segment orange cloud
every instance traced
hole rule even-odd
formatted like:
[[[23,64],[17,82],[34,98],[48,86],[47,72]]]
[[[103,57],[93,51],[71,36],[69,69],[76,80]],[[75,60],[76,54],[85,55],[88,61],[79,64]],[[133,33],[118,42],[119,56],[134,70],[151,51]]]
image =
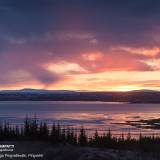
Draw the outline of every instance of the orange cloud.
[[[108,51],[104,53],[99,51],[100,52],[90,52],[82,54],[82,58],[77,59],[77,63],[79,63],[82,67],[90,72],[97,73],[97,72],[116,71],[150,71],[156,69],[151,67],[153,66],[149,64],[144,61],[148,58],[141,56],[124,51],[118,51],[108,50]]]

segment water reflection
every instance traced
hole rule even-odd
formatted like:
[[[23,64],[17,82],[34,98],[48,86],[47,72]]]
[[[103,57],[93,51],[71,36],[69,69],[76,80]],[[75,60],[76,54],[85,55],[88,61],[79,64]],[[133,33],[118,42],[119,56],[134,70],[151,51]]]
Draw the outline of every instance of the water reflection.
[[[146,134],[160,133],[160,130],[152,129],[138,128],[134,126],[124,123],[127,121],[139,120],[144,119],[160,118],[160,109],[159,104],[121,104],[123,103],[117,104],[107,103],[99,102],[101,103],[89,102],[33,102],[0,102],[0,122],[8,121],[9,123],[16,124],[23,124],[23,121],[26,116],[32,117],[35,113],[39,121],[44,120],[50,125],[54,122],[52,121],[66,125],[72,126],[75,128],[79,128],[83,125],[87,130],[90,133],[97,129],[99,133],[103,133],[109,129],[111,130],[113,134],[120,134],[124,133],[124,134],[129,132],[133,134],[137,134],[141,133]]]

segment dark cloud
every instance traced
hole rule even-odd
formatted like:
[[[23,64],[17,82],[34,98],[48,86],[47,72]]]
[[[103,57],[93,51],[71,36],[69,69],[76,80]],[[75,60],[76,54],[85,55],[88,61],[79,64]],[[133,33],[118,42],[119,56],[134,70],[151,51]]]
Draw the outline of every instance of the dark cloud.
[[[58,31],[85,32],[91,32],[97,36],[103,46],[103,42],[114,45],[122,44],[125,45],[139,45],[152,44],[152,40],[151,34],[155,26],[159,23],[158,19],[160,16],[160,2],[156,0],[143,0],[139,1],[121,0],[120,1],[114,0],[68,0],[69,1],[61,0],[27,0],[29,1],[21,0],[3,0],[0,2],[1,6],[0,14],[1,24],[1,28],[7,33],[5,34],[13,35],[16,37],[23,37],[27,38],[31,36],[40,36],[40,35],[51,31],[53,34]]]
[[[42,83],[42,84],[49,85],[56,82],[61,79],[61,77],[55,74],[54,74],[51,72],[39,67],[37,69],[34,65],[34,68],[30,70],[30,72],[32,75],[32,77],[36,79]]]

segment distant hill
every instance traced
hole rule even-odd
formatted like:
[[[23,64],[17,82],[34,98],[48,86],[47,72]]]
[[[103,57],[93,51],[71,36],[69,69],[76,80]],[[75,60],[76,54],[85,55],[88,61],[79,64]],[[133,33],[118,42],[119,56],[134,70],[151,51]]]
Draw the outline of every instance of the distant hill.
[[[145,90],[138,90],[126,92],[105,92],[81,91],[61,90],[57,90],[29,89],[24,89],[20,90],[1,90],[0,93],[0,101],[15,101],[19,100],[42,101],[96,101],[115,102],[119,102],[138,103],[160,103],[160,93],[159,91]]]
[[[72,93],[75,91],[63,90],[51,90],[37,89],[30,89],[26,88],[28,89],[14,90],[0,90],[0,93],[35,93],[39,94],[44,93]]]

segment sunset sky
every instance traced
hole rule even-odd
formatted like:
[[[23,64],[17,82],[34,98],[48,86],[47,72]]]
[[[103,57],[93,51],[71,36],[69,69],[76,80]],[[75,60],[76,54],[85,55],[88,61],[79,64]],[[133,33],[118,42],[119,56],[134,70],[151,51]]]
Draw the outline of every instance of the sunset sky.
[[[0,90],[7,89],[35,88],[38,89],[49,89],[86,90],[109,91],[124,91],[142,89],[160,90],[160,0],[0,0],[0,86]]]

